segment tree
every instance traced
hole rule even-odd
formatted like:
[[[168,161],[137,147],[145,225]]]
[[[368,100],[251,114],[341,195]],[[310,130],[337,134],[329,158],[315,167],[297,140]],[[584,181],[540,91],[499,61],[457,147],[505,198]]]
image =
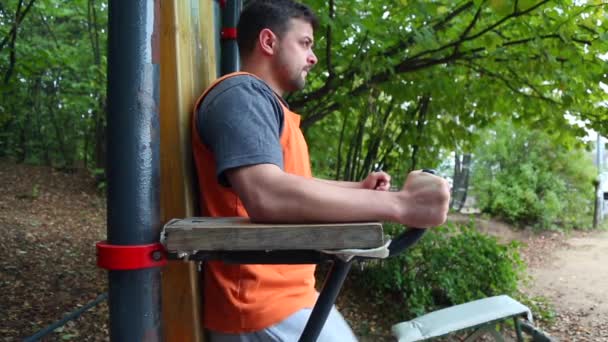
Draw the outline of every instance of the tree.
[[[106,60],[105,56],[107,15],[107,6],[105,2],[92,0],[64,1],[38,0],[13,0],[4,2],[0,9],[0,37],[7,41],[0,50],[0,71],[4,77],[4,82],[1,86],[2,96],[0,107],[0,155],[15,157],[19,161],[41,163],[68,168],[77,167],[80,160],[89,165],[89,155],[94,155],[96,161],[104,159],[92,152],[105,144],[103,133],[105,110],[105,78]]]
[[[570,1],[404,1],[374,2],[333,0],[312,2],[321,17],[321,32],[317,38],[317,52],[320,62],[306,92],[292,95],[288,100],[296,110],[304,115],[303,126],[312,143],[313,154],[319,154],[315,161],[328,174],[342,178],[351,174],[343,169],[354,160],[345,148],[349,144],[363,144],[364,148],[348,147],[362,156],[373,154],[378,146],[399,145],[391,150],[399,160],[409,159],[408,165],[420,166],[419,153],[442,149],[470,151],[478,130],[501,118],[513,118],[532,127],[541,127],[558,135],[582,137],[584,130],[568,122],[561,113],[569,113],[599,131],[607,132],[608,110],[597,105],[605,96],[599,81],[607,82],[608,64],[600,57],[608,48],[605,14],[607,5],[599,1],[576,2]],[[381,128],[371,126],[373,116],[390,107],[394,109]],[[399,127],[405,130],[398,140],[386,132]],[[377,158],[370,163],[363,156],[360,167],[369,170],[371,165],[381,161]],[[423,109],[424,119],[416,121],[423,113],[412,114],[412,109]]]
[[[554,136],[540,130],[533,130],[518,126],[510,122],[501,122],[483,132],[484,143],[479,144],[474,153],[473,179],[478,205],[482,211],[520,225],[531,225],[541,228],[589,228],[591,224],[594,195],[593,181],[598,173],[589,155],[585,150],[566,147]]]

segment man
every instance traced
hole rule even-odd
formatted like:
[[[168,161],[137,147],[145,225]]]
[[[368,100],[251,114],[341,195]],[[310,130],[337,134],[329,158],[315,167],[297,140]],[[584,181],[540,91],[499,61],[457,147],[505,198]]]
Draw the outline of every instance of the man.
[[[307,145],[299,128],[299,116],[290,111],[282,97],[285,93],[303,89],[308,72],[318,61],[312,50],[314,39],[313,30],[318,21],[308,7],[290,0],[262,0],[251,2],[242,12],[237,31],[243,72],[225,76],[209,88],[198,101],[193,115],[193,148],[200,187],[202,214],[210,216],[249,216],[253,221],[270,222],[320,222],[391,221],[422,228],[438,225],[445,221],[449,198],[448,186],[444,179],[417,171],[410,173],[402,191],[389,193],[390,176],[381,172],[370,174],[363,182],[341,182],[316,179],[311,176]],[[304,327],[317,296],[314,287],[314,265],[228,265],[217,261],[205,265],[204,287],[205,291],[204,323],[214,341],[296,341]],[[354,335],[337,311],[333,309],[320,336],[319,341],[355,341]]]

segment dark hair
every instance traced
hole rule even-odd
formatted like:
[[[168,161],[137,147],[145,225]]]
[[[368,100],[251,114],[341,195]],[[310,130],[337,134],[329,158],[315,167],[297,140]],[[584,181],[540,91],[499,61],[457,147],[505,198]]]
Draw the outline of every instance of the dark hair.
[[[240,16],[237,28],[237,41],[241,58],[248,56],[254,48],[260,32],[267,27],[280,37],[288,30],[289,20],[294,18],[301,19],[311,24],[314,30],[318,24],[318,19],[310,8],[303,4],[290,0],[249,0],[246,4]]]

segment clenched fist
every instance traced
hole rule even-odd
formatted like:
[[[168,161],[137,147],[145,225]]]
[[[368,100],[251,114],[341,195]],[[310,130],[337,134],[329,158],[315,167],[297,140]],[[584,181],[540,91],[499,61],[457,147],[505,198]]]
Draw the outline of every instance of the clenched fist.
[[[450,193],[449,183],[443,178],[421,171],[410,172],[402,189],[398,194],[400,197],[401,206],[399,222],[411,227],[422,228],[426,228],[443,224],[446,220],[449,207]]]
[[[391,179],[390,175],[384,172],[380,171],[381,172],[373,172],[368,175],[361,183],[363,189],[378,190],[384,191],[388,191],[390,188],[391,182],[390,184]]]

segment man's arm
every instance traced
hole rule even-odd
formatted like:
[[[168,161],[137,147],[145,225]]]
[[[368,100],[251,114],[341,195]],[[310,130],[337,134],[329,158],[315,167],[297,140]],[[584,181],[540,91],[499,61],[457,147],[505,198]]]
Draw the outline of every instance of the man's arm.
[[[315,180],[329,184],[342,187],[356,189],[366,189],[388,191],[390,188],[390,181],[391,177],[386,173],[381,171],[379,172],[373,172],[368,175],[364,180],[357,182],[343,181],[325,180],[327,179],[314,178]]]
[[[398,192],[378,191],[366,189],[357,189],[339,186],[286,173],[274,164],[258,164],[227,170],[226,174],[234,190],[239,196],[253,221],[262,222],[347,222],[376,221],[390,221],[420,228],[426,228],[442,224],[446,218],[449,200],[449,185],[444,179],[418,171],[410,173],[402,190]]]

